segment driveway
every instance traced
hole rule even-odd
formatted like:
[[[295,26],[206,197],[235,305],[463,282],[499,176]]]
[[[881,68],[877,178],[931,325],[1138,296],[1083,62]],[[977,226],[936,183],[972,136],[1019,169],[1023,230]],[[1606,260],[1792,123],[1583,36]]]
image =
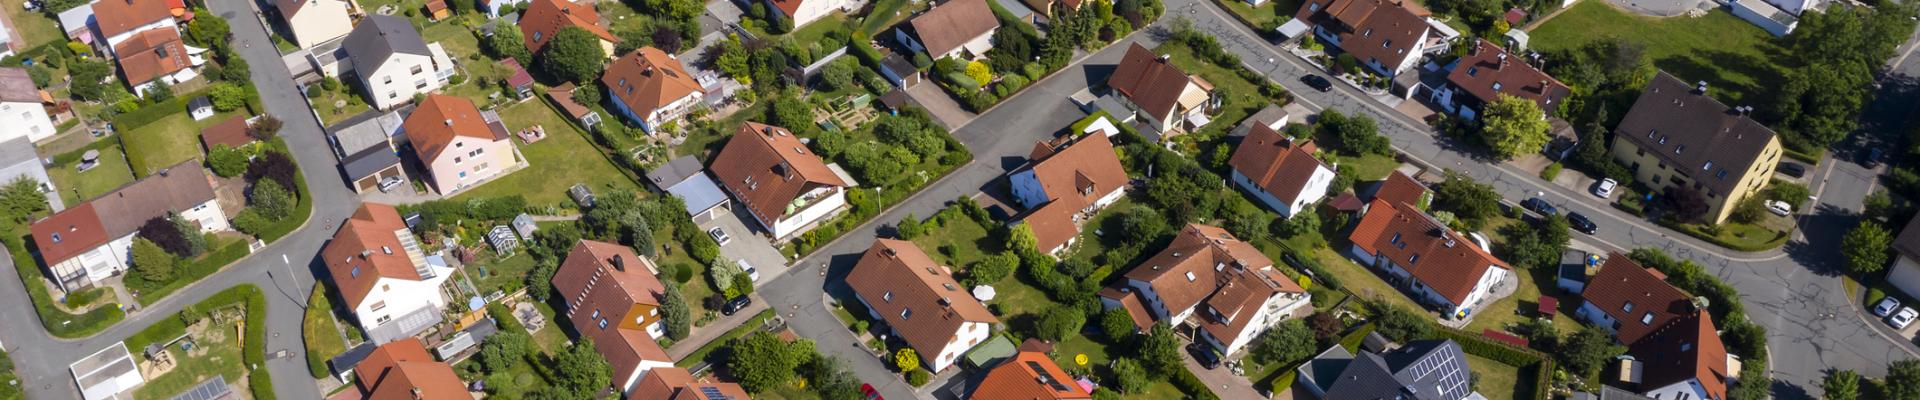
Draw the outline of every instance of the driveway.
[[[953,98],[935,83],[923,81],[906,89],[906,93],[917,103],[927,110],[941,122],[950,129],[960,127],[965,125],[977,116],[966,110]]]
[[[1223,365],[1214,369],[1208,369],[1199,364],[1185,347],[1189,342],[1182,341],[1181,357],[1185,368],[1199,378],[1201,382],[1205,383],[1211,391],[1221,399],[1262,399],[1266,398],[1253,389],[1253,384],[1244,377],[1234,374]]]
[[[760,280],[756,282],[756,287],[770,281],[774,277],[785,273],[789,266],[783,254],[763,237],[748,228],[746,218],[750,218],[737,202],[729,202],[735,205],[733,210],[720,213],[710,220],[697,224],[703,232],[719,228],[731,239],[725,244],[721,245],[720,254],[725,257],[756,268],[760,275]]]

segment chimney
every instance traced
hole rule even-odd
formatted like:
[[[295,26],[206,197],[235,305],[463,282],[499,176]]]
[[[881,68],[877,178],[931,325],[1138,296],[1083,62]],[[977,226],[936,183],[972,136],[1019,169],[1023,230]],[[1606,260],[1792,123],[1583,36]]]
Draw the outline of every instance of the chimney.
[[[1498,66],[1497,64],[1496,69],[1504,69],[1508,62],[1508,54],[1504,53],[1501,53],[1496,56],[1498,61]]]
[[[571,13],[571,8],[573,7],[563,7],[561,11],[565,15],[570,15]]]
[[[451,126],[453,123],[452,119],[449,118],[444,120],[444,124],[447,126]]]
[[[1696,94],[1703,95],[1707,94],[1708,90],[1708,83],[1703,80],[1697,82],[1695,90]]]
[[[411,389],[411,393],[414,399],[418,400],[420,399],[424,399],[423,392],[421,388],[416,386]]]
[[[1166,62],[1170,61],[1170,55],[1159,55],[1158,60],[1162,62]]]
[[[611,259],[611,263],[617,271],[623,272],[627,270],[625,268],[624,257],[621,255],[614,255]]]

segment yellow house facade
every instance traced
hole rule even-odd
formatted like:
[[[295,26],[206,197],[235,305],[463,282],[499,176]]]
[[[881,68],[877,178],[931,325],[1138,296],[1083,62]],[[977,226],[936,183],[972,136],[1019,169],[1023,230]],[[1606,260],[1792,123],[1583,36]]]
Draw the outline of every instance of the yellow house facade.
[[[1661,196],[1676,186],[1700,192],[1709,207],[1703,222],[1718,224],[1726,221],[1737,204],[1764,189],[1770,182],[1783,150],[1776,133],[1746,115],[1750,110],[1729,107],[1708,96],[1705,82],[1691,85],[1663,71],[1653,79],[1616,129],[1611,146],[1612,157],[1634,171],[1635,178]]]

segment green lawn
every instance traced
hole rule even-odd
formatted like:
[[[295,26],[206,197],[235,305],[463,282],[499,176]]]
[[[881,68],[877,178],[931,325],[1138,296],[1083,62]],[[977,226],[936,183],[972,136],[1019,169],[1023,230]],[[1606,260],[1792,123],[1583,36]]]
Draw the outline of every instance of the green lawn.
[[[945,221],[942,227],[928,227],[926,233],[912,241],[939,262],[957,269],[968,267],[989,255],[1002,251],[1003,244],[991,238],[989,228],[981,225],[961,214],[954,214],[958,217]],[[940,251],[941,246],[951,245],[957,250],[955,255],[950,256]],[[923,218],[931,216],[918,216]]]
[[[465,20],[476,24],[484,23],[477,14],[465,14],[439,23],[431,24],[422,30],[423,39],[430,43],[439,43],[453,60],[462,69],[458,72],[464,76],[461,84],[445,86],[441,89],[441,93],[468,98],[483,107],[490,103],[489,95],[500,93],[500,87],[494,84],[507,77],[507,68],[481,53],[478,38],[473,30],[453,22]]]
[[[316,284],[313,289],[303,320],[303,337],[310,369],[317,379],[328,374],[324,361],[345,352],[347,344],[338,329],[339,325],[334,315],[327,293],[327,284]]]
[[[1468,355],[1468,363],[1471,369],[1478,378],[1478,383],[1473,387],[1489,400],[1505,400],[1522,399],[1530,397],[1531,393],[1522,393],[1519,383],[1519,368],[1475,355]]]
[[[105,138],[86,148],[99,151],[98,166],[83,172],[78,170],[79,162],[78,153],[86,150],[77,150],[71,161],[61,162],[47,168],[48,173],[59,191],[64,203],[70,206],[106,193],[134,181],[135,177],[119,142],[116,138]],[[68,157],[57,157],[57,161],[63,161]]]
[[[1346,290],[1364,299],[1384,299],[1388,302],[1415,311],[1424,311],[1425,308],[1414,302],[1396,288],[1383,280],[1370,269],[1355,263],[1342,254],[1330,248],[1317,248],[1304,254],[1310,254],[1338,279]],[[1340,239],[1332,241],[1343,249],[1350,245],[1345,239]]]
[[[509,293],[525,287],[525,276],[537,265],[528,251],[522,251],[517,254],[507,257],[490,256],[488,260],[478,263],[477,268],[469,268],[469,278],[473,279],[475,285],[482,295],[488,294],[498,290],[502,292]]]
[[[788,35],[798,44],[804,46],[819,43],[829,32],[839,30],[846,30],[848,23],[848,17],[843,12],[835,11],[803,26],[798,27]],[[831,51],[833,48],[826,48],[825,51]]]
[[[523,194],[531,205],[552,204],[571,201],[566,197],[566,189],[575,184],[584,183],[596,192],[615,189],[639,192],[642,188],[607,159],[590,150],[595,148],[586,135],[544,102],[528,101],[501,109],[500,114],[510,131],[517,131],[535,125],[543,126],[548,133],[547,138],[531,145],[521,145],[515,137],[515,143],[530,165],[460,194],[454,198],[491,197]]]
[[[1274,0],[1257,7],[1251,5],[1245,1],[1237,0],[1217,0],[1217,3],[1224,5],[1226,9],[1237,16],[1257,31],[1267,34],[1284,22],[1290,20],[1301,5],[1301,0]]]
[[[1576,47],[1609,36],[1617,37],[1644,45],[1647,55],[1658,68],[1672,73],[1686,81],[1707,80],[1718,98],[1729,104],[1764,103],[1766,94],[1781,81],[1784,70],[1790,66],[1779,64],[1780,60],[1789,59],[1788,51],[1780,46],[1771,35],[1725,11],[1715,10],[1700,18],[1681,17],[1657,18],[1634,15],[1614,8],[1606,2],[1588,1],[1579,3],[1531,31],[1532,47],[1548,52]]]
[[[232,117],[242,115],[243,111],[232,111],[217,114],[212,117],[196,121],[187,113],[176,113],[144,126],[123,133],[121,139],[126,148],[127,158],[136,176],[143,177],[182,162],[197,158],[202,158],[204,154],[199,137],[201,129],[220,123]]]
[[[343,82],[338,91],[325,91],[318,97],[310,97],[314,110],[321,116],[322,122],[330,126],[371,109],[366,103],[363,97],[355,95],[348,87],[349,83]],[[342,105],[336,108],[337,103]]]
[[[30,49],[44,44],[65,41],[65,34],[61,29],[57,20],[42,12],[33,12],[25,11],[26,0],[0,0],[0,6],[6,7],[6,16],[16,32],[21,36],[14,45],[15,49],[23,50]]]
[[[1558,312],[1554,319],[1554,326],[1561,327],[1561,335],[1570,334],[1581,325],[1570,317],[1579,307],[1578,295],[1561,293],[1560,289],[1554,286],[1554,271],[1548,267],[1529,270],[1516,270],[1515,274],[1519,280],[1518,287],[1514,294],[1476,311],[1476,317],[1462,330],[1476,335],[1487,329],[1499,330],[1531,320],[1537,313],[1539,295],[1545,293],[1556,296],[1559,300]]]
[[[24,399],[24,394],[16,384],[17,378],[13,370],[12,362],[6,355],[4,351],[0,351],[0,400],[17,400]]]
[[[1358,156],[1332,155],[1327,162],[1353,168],[1356,182],[1370,182],[1382,180],[1401,164],[1392,156],[1372,154]]]
[[[223,376],[230,385],[240,385],[247,372],[242,355],[241,324],[234,320],[246,314],[245,300],[241,304],[195,305],[196,310],[210,308],[221,310],[205,314],[211,319],[201,323],[199,328],[188,327],[174,319],[167,323],[156,324],[130,338],[127,344],[136,357],[142,359],[141,350],[148,343],[163,343],[183,333],[188,334],[188,339],[167,347],[177,365],[165,374],[145,376],[146,382],[134,392],[134,397],[143,399],[170,398],[216,375]],[[191,341],[194,350],[182,350],[182,344]]]

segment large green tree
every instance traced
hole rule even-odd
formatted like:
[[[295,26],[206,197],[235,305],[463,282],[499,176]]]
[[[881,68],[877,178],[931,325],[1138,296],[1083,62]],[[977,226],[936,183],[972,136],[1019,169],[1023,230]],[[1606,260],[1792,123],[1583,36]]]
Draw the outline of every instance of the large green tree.
[[[544,68],[553,75],[574,83],[589,83],[603,71],[608,57],[601,45],[601,38],[582,28],[570,26],[560,30],[546,45],[541,55],[541,61]]]
[[[1289,319],[1260,335],[1260,343],[1254,347],[1251,354],[1262,363],[1285,365],[1290,365],[1310,357],[1315,350],[1315,335],[1301,319]]]
[[[1072,307],[1052,307],[1047,310],[1036,324],[1037,337],[1050,341],[1058,342],[1078,333],[1084,324],[1086,319],[1080,308]]]
[[[591,398],[592,394],[610,386],[611,372],[608,362],[598,353],[592,340],[583,338],[565,350],[554,356],[552,372],[554,388],[572,394],[572,398]]]
[[[497,59],[513,59],[525,67],[532,60],[532,56],[525,44],[523,32],[514,24],[500,24],[491,36],[486,37],[483,44],[490,55]]]
[[[1510,264],[1524,268],[1538,268],[1554,266],[1571,241],[1570,224],[1565,218],[1555,217],[1547,217],[1544,222],[1529,224],[1512,224],[1501,227],[1500,230],[1509,243],[1497,248],[1502,254],[1502,258]]]
[[[662,279],[664,286],[662,308],[663,319],[666,323],[665,332],[667,337],[676,340],[684,339],[690,331],[692,319],[690,307],[676,280],[672,279]]]
[[[1180,341],[1166,324],[1155,324],[1140,347],[1142,365],[1157,374],[1170,374],[1182,368],[1182,360],[1180,354]]]
[[[1887,374],[1884,380],[1883,392],[1886,399],[1895,400],[1920,400],[1920,360],[1901,360],[1890,363]]]
[[[1509,160],[1522,155],[1540,151],[1550,139],[1548,134],[1549,124],[1538,104],[1531,100],[1501,93],[1497,99],[1485,105],[1481,118],[1483,125],[1481,133],[1483,142],[1491,149],[1496,157],[1502,160]]]
[[[498,372],[506,370],[516,363],[520,362],[533,353],[535,346],[531,337],[523,328],[516,330],[506,330],[488,337],[482,342],[479,354],[479,360],[483,369],[489,372]]]
[[[1607,360],[1624,352],[1624,348],[1616,345],[1611,335],[1597,327],[1588,326],[1563,340],[1554,350],[1554,354],[1564,368],[1576,376],[1588,376],[1604,365]]]
[[[1828,400],[1855,400],[1859,395],[1860,376],[1852,370],[1837,370],[1831,372],[1824,380],[1822,384],[1823,397]]]
[[[795,379],[797,367],[812,358],[814,351],[812,340],[804,340],[788,343],[769,333],[761,331],[736,340],[731,347],[732,353],[728,363],[729,368],[742,386],[749,391],[757,393],[765,391]]]
[[[158,283],[170,282],[174,279],[176,259],[174,255],[152,242],[144,238],[135,238],[132,250],[132,270],[139,277],[147,282]]]
[[[50,210],[45,194],[40,192],[40,183],[25,176],[19,176],[8,182],[4,186],[0,186],[0,209],[15,223],[23,223],[32,219],[38,214]]]
[[[1487,219],[1499,215],[1501,196],[1489,185],[1475,181],[1461,173],[1449,170],[1444,181],[1433,186],[1433,201],[1435,210],[1450,212],[1465,222],[1470,229],[1478,229]]]
[[[1868,221],[1856,226],[1842,237],[1841,249],[1846,258],[1849,271],[1860,274],[1871,274],[1884,269],[1888,260],[1888,250],[1892,241],[1892,236],[1889,231],[1876,222]]]
[[[1771,115],[1779,121],[1773,127],[1786,132],[1787,144],[1803,150],[1813,150],[1827,146],[1843,138],[1857,126],[1856,118],[1872,93],[1876,74],[1886,60],[1892,58],[1898,45],[1914,30],[1914,7],[1903,4],[1888,4],[1883,7],[1844,8],[1804,15],[1795,31],[1784,39],[1795,54],[1807,63],[1787,74],[1775,96]]]

